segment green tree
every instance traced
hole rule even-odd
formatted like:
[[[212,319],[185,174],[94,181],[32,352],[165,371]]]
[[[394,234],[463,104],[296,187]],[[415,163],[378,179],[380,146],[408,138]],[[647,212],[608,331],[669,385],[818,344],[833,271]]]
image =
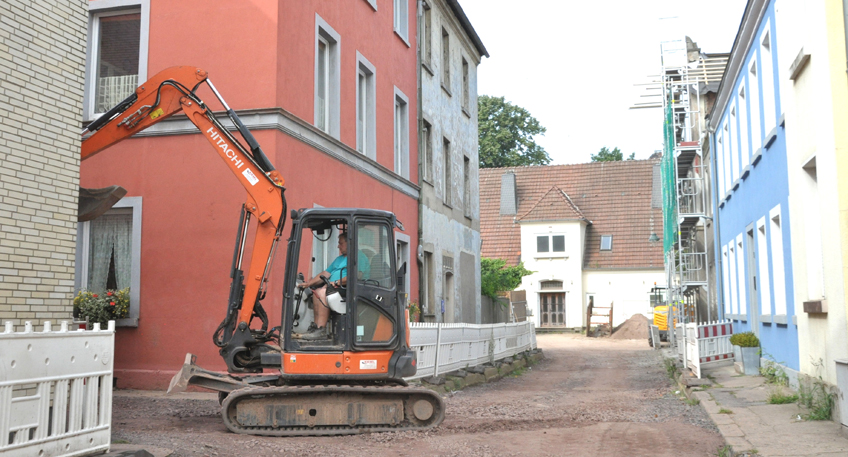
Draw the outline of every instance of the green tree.
[[[616,161],[623,161],[623,155],[619,148],[615,148],[612,150],[610,150],[606,147],[602,147],[598,154],[590,156],[593,162]],[[628,156],[627,160],[635,160],[635,152]]]
[[[493,259],[481,257],[481,291],[482,295],[487,296],[493,299],[497,299],[499,293],[513,290],[521,284],[522,277],[534,273],[524,268],[523,261],[515,266],[507,267],[504,259]]]
[[[511,167],[515,166],[548,165],[552,160],[545,150],[534,141],[534,136],[544,134],[547,130],[525,109],[505,101],[504,97],[496,97],[481,95],[478,99],[479,168]]]

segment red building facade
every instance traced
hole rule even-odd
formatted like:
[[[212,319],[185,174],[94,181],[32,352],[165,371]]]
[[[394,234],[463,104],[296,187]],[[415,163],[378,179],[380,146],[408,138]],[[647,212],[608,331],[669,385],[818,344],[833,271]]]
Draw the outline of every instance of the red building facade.
[[[419,187],[417,166],[415,0],[259,0],[211,3],[201,0],[91,0],[85,121],[95,118],[106,100],[123,98],[118,83],[131,86],[136,54],[138,84],[171,65],[193,65],[205,69],[214,85],[256,137],[269,159],[285,179],[289,209],[318,206],[375,208],[394,212],[408,230],[395,234],[407,257],[407,293],[418,295],[416,249],[409,240],[417,240]],[[230,281],[229,277],[238,212],[247,194],[187,118],[178,115],[81,163],[81,186],[95,188],[119,184],[129,192],[115,211],[132,211],[132,280],[118,286],[133,285],[131,315],[118,329],[116,338],[115,375],[121,388],[163,388],[180,367],[187,351],[196,354],[201,365],[210,369],[226,369],[210,338],[225,312]],[[273,325],[280,325],[285,250],[278,248],[264,304]],[[79,224],[77,288],[90,288],[88,261],[94,255],[87,241],[98,228]],[[208,88],[198,92],[214,111],[223,109]],[[125,33],[140,35],[136,47],[114,38]]]

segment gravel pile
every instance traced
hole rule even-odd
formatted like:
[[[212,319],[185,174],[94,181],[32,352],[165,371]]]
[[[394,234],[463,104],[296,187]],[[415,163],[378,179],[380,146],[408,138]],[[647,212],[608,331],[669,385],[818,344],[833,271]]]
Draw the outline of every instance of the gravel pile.
[[[615,329],[610,338],[615,339],[646,339],[648,335],[648,320],[643,314],[635,314],[617,328]]]

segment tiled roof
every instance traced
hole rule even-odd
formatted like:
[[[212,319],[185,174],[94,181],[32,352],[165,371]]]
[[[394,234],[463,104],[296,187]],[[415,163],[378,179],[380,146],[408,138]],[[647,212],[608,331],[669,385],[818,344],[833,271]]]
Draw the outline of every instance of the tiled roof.
[[[589,222],[582,213],[574,204],[565,192],[555,185],[553,186],[531,206],[525,214],[516,219],[520,221],[541,221],[564,220],[582,220]]]
[[[585,219],[592,222],[587,226],[584,269],[610,269],[663,268],[662,239],[662,210],[652,206],[652,187],[657,160],[638,160],[567,165],[480,169],[480,195],[482,256],[505,259],[511,266],[521,261],[520,244],[520,221]],[[518,206],[516,215],[500,215],[501,177],[506,172],[515,172]],[[600,235],[613,235],[611,251],[600,251]],[[660,236],[660,242],[648,243],[651,232]]]

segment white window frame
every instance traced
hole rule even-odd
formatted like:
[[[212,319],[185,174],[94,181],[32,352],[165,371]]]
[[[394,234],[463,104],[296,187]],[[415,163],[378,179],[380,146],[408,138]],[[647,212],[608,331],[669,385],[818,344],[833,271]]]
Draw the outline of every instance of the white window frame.
[[[718,187],[722,192],[726,192],[724,163],[725,159],[723,137],[722,132],[720,131],[716,133],[716,149],[715,153],[717,160],[717,173]],[[721,201],[723,197],[719,196],[719,201]]]
[[[746,262],[745,261],[744,238],[743,237],[744,233],[739,233],[736,238],[736,253],[739,299],[739,313],[747,317],[747,304],[748,300],[747,289],[747,278],[745,266]]]
[[[83,112],[83,119],[87,121],[93,120],[104,113],[95,113],[95,103],[97,64],[95,57],[99,54],[99,17],[136,13],[140,13],[140,38],[139,42],[138,83],[142,83],[148,79],[148,56],[150,9],[150,0],[98,0],[89,3],[88,36],[86,50],[86,67]]]
[[[612,251],[613,249],[613,235],[601,235],[600,242],[599,250],[602,251]],[[609,241],[609,245],[605,250],[604,245],[604,240],[606,237]]]
[[[536,241],[535,258],[567,258],[568,256],[566,252],[566,234],[563,232],[550,232],[546,233],[542,233],[536,234]],[[558,236],[563,238],[563,251],[554,251],[553,242],[553,238]],[[543,237],[548,239],[548,251],[538,251],[538,239]]]
[[[315,40],[314,85],[314,125],[318,128],[336,139],[340,139],[340,71],[341,37],[329,24],[316,14]],[[323,96],[325,101],[324,120],[325,128],[321,128],[319,96],[319,45],[322,41],[327,47],[327,53],[324,76],[327,82]]]
[[[394,113],[394,169],[395,173],[404,178],[409,179],[410,174],[409,147],[409,100],[407,96],[395,86],[393,99]]]
[[[441,44],[442,58],[440,63],[441,67],[441,87],[451,96],[451,81],[450,60],[451,62],[450,53],[450,34],[445,27],[441,27]]]
[[[142,227],[142,196],[124,197],[111,207],[115,209],[126,208],[132,208],[132,248],[131,261],[132,269],[130,281],[130,299],[129,316],[116,322],[117,326],[137,327],[138,323],[140,304],[141,235]],[[75,272],[75,290],[78,291],[86,287],[88,283],[90,244],[90,236],[91,232],[90,221],[78,222],[77,248]]]
[[[752,150],[755,152],[762,147],[763,133],[761,128],[760,111],[760,105],[759,74],[756,55],[754,55],[751,62],[748,67],[748,73],[749,85],[748,98],[750,106],[751,131],[751,135]]]
[[[452,159],[452,142],[447,138],[443,136],[442,147],[443,167],[444,180],[443,187],[444,191],[443,196],[443,201],[445,205],[452,207],[453,201],[452,190],[453,186]]]
[[[393,0],[393,25],[394,31],[404,42],[408,46],[410,46],[408,37],[409,23],[409,19],[408,6],[409,0]]]
[[[725,314],[732,314],[731,302],[731,292],[729,280],[729,263],[728,246],[722,246],[723,265],[722,272],[724,299],[724,310]]]
[[[728,140],[730,152],[731,166],[731,188],[735,182],[736,183],[740,173],[739,164],[739,156],[737,152],[737,142],[734,136],[734,128],[737,128],[736,103],[735,97],[729,113],[728,136]]]
[[[766,217],[761,217],[757,223],[757,233],[758,272],[761,308],[764,314],[771,315],[773,309],[771,301],[769,264],[768,245],[766,223]]]
[[[433,74],[429,67],[432,65],[432,8],[428,1],[421,1],[422,8],[423,22],[421,30],[422,37],[420,38],[421,54],[422,64]]]
[[[411,289],[411,283],[410,285],[412,264],[411,263],[411,250],[412,248],[410,236],[394,230],[395,240],[396,256],[400,255],[400,262],[397,263],[396,268],[400,269],[405,261],[406,265],[406,269],[404,277],[404,289],[398,291],[403,294],[407,294],[407,299]]]
[[[769,243],[770,247],[774,297],[774,310],[775,316],[782,315],[787,316],[787,301],[785,275],[784,257],[781,210],[780,205],[776,205],[769,213],[770,224],[769,231]]]
[[[421,119],[421,130],[419,136],[419,140],[420,144],[419,149],[419,153],[422,170],[422,180],[432,183],[433,179],[433,132],[433,124],[426,119]]]
[[[461,99],[462,109],[463,113],[470,117],[470,66],[466,58],[464,56],[461,58],[462,78],[463,78],[462,85],[462,90]]]
[[[763,104],[764,125],[763,132],[763,143],[765,147],[765,136],[769,134],[776,126],[776,110],[774,70],[773,49],[773,41],[771,38],[772,32],[770,26],[770,22],[766,21],[764,27],[763,32],[759,40],[760,58],[760,68]]]
[[[735,241],[732,239],[728,245],[728,252],[729,282],[730,289],[731,309],[732,314],[739,314],[738,310],[739,310],[738,306],[737,277],[736,267],[737,263],[736,256]]]
[[[376,68],[357,50],[356,87],[357,150],[373,160],[377,160],[376,129]],[[360,116],[364,121],[364,126],[360,128]],[[365,97],[360,96],[364,85]],[[364,102],[364,106],[359,106]],[[364,134],[364,138],[360,137]]]
[[[744,172],[744,170],[750,163],[750,158],[751,154],[749,142],[748,127],[746,87],[744,75],[743,74],[738,92],[739,133],[740,141],[740,172]]]
[[[721,133],[724,145],[723,151],[724,157],[724,178],[725,186],[724,190],[726,194],[731,190],[732,186],[731,159],[731,152],[729,131],[727,119],[723,124]]]
[[[466,218],[471,219],[472,215],[471,194],[472,196],[471,187],[472,187],[471,176],[472,171],[470,157],[463,155],[463,213]]]

